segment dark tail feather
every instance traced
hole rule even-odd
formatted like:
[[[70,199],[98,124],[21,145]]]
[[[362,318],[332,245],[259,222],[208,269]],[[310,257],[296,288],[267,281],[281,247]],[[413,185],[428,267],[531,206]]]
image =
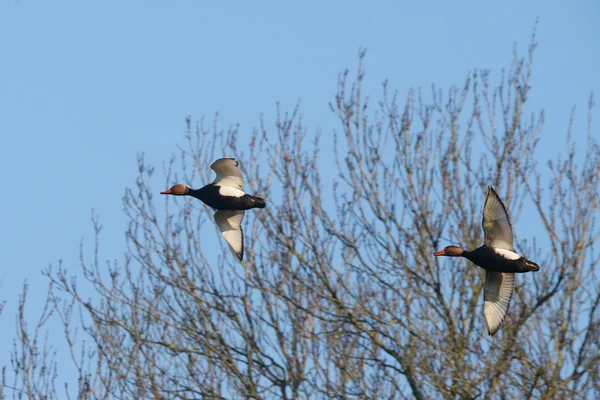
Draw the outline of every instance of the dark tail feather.
[[[252,199],[253,203],[254,203],[252,208],[265,208],[266,206],[265,200],[261,198],[256,196],[253,196]]]

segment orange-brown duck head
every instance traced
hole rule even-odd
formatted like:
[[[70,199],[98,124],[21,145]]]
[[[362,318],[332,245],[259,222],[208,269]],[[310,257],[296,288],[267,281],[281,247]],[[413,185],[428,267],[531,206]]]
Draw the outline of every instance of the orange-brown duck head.
[[[188,194],[189,190],[189,189],[186,185],[182,184],[175,184],[169,189],[160,193],[161,194],[179,195],[179,196]]]
[[[435,256],[441,256],[458,257],[462,256],[464,251],[461,247],[457,246],[448,246],[443,249],[439,251],[437,251],[432,254]]]

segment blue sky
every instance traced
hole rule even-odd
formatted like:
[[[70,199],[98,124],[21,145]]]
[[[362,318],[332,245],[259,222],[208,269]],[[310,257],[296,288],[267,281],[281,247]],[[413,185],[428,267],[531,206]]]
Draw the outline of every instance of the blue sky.
[[[540,17],[530,110],[546,109],[545,144],[549,152],[560,150],[562,144],[551,143],[554,136],[563,138],[572,106],[577,106],[576,128],[582,143],[585,132],[586,107],[590,92],[600,93],[600,50],[599,37],[600,3],[593,1],[568,2],[550,1],[507,1],[484,4],[476,1],[380,2],[229,2],[222,4],[194,1],[161,2],[155,1],[100,2],[7,0],[0,2],[0,168],[4,192],[0,209],[1,277],[0,299],[8,301],[0,323],[11,328],[0,330],[0,343],[9,343],[20,285],[26,278],[32,286],[29,308],[34,314],[44,298],[46,282],[39,272],[61,258],[70,271],[77,274],[80,237],[92,238],[90,215],[93,207],[103,222],[102,259],[121,259],[125,224],[121,201],[125,186],[132,186],[136,175],[136,153],[145,152],[147,161],[159,166],[184,142],[185,116],[212,118],[217,111],[222,128],[239,123],[248,136],[264,114],[267,123],[272,123],[277,101],[288,111],[300,100],[306,125],[329,132],[336,124],[327,104],[335,96],[338,73],[346,68],[355,69],[359,47],[367,48],[366,91],[376,100],[384,78],[402,94],[412,87],[461,85],[469,69],[490,68],[496,79],[511,60],[515,41],[524,56],[535,20]],[[8,361],[9,345],[0,347],[0,364]],[[164,190],[164,180],[157,174],[156,191]]]

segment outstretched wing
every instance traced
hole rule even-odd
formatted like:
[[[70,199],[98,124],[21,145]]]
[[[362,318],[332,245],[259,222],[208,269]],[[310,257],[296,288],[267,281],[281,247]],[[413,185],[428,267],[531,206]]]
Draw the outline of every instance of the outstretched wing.
[[[214,218],[223,236],[233,251],[240,260],[242,260],[244,251],[243,232],[241,224],[244,216],[244,210],[219,210],[214,214]]]
[[[488,332],[491,337],[499,330],[506,316],[514,290],[515,273],[505,273],[490,271],[486,271],[485,285],[484,290],[484,313]]]
[[[242,174],[238,167],[239,163],[233,158],[223,158],[216,160],[210,167],[215,171],[217,175],[213,183],[218,186],[223,186],[232,187],[244,191],[244,184]]]
[[[485,240],[485,244],[490,247],[508,250],[514,252],[513,241],[513,231],[506,208],[498,195],[492,187],[488,187],[483,213],[483,220],[482,225],[484,232]]]

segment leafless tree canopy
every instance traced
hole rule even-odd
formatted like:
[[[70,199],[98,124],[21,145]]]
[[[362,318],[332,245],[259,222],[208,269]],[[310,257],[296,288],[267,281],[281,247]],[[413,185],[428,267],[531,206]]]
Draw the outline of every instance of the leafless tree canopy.
[[[527,111],[535,38],[523,59],[517,54],[503,74],[480,71],[469,73],[461,87],[410,91],[405,98],[384,84],[380,102],[369,101],[364,92],[362,58],[357,74],[341,73],[331,108],[339,123],[334,132],[316,131],[303,121],[300,110],[279,111],[275,124],[266,121],[249,136],[235,127],[225,130],[214,124],[188,119],[187,146],[166,165],[162,177],[139,156],[139,178],[123,199],[128,222],[126,257],[109,265],[98,258],[98,238],[95,254],[83,246],[81,253],[82,272],[71,278],[60,265],[46,272],[51,282],[47,311],[33,330],[26,326],[22,310],[18,317],[19,337],[12,350],[13,363],[4,372],[3,396],[10,398],[64,398],[66,392],[79,399],[247,399],[354,399],[521,398],[568,399],[600,397],[600,286],[598,270],[600,154],[589,117],[586,143],[575,144],[571,129],[558,139],[565,144],[560,154],[541,154],[537,144],[546,132],[543,112]],[[482,311],[483,270],[464,260],[435,259],[430,253],[452,243],[475,249],[482,244],[481,214],[487,185],[493,185],[502,197],[516,226],[516,250],[542,267],[539,273],[519,275],[506,322],[494,338],[487,337]],[[238,158],[249,191],[267,199],[268,208],[248,213],[245,221],[246,257],[240,264],[223,241],[219,257],[207,250],[206,236],[218,235],[209,208],[194,199],[166,199],[156,193],[177,180],[197,187],[213,180],[208,165],[221,156]],[[58,380],[53,350],[44,345],[44,325],[50,313],[62,320],[67,345],[79,374],[78,387],[63,388]],[[519,235],[520,218],[536,226],[537,237]],[[96,234],[102,230],[98,217],[93,217]]]

